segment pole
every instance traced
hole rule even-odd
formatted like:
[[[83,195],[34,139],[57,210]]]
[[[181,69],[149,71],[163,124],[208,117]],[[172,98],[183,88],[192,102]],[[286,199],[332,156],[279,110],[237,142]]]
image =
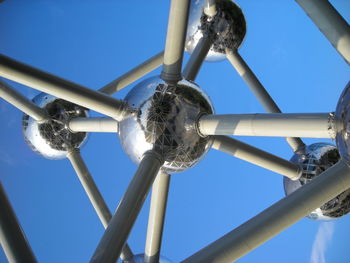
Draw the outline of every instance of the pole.
[[[37,262],[35,257],[28,242],[22,229],[7,197],[1,182],[0,183],[0,237],[1,245],[4,251],[6,256],[10,263],[20,263],[24,262],[29,263],[33,263]]]
[[[117,209],[99,243],[90,262],[93,263],[114,263],[120,255],[122,249],[127,239],[129,234],[149,190],[163,162],[161,156],[153,151],[146,152],[127,190],[119,204]]]
[[[240,226],[183,261],[181,263],[200,263],[205,262],[226,263],[230,263],[240,258],[301,219],[307,215],[313,210],[330,200],[350,187],[350,168],[342,159],[336,164],[327,170],[310,182],[265,210]]]

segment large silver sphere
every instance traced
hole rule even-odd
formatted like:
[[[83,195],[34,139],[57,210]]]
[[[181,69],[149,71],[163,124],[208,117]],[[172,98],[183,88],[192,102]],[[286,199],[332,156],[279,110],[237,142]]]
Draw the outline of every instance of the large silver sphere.
[[[207,61],[219,61],[226,58],[225,51],[226,47],[231,50],[239,48],[246,34],[246,24],[244,16],[241,9],[234,3],[230,0],[216,0],[216,4],[217,14],[213,17],[207,16],[204,12],[204,6],[205,0],[192,0],[191,3],[190,12],[185,48],[187,52],[192,53],[200,39],[204,36],[210,37],[213,41],[213,44],[206,58]]]
[[[144,263],[144,259],[145,255],[143,254],[137,254],[139,255],[135,255],[130,262],[137,263]],[[162,256],[160,256],[159,263],[170,263],[172,262],[168,259]],[[130,261],[123,261],[123,263],[127,263]]]
[[[300,154],[296,154],[292,157],[291,161],[301,166],[303,171],[301,178],[299,180],[293,181],[286,177],[284,177],[284,188],[286,195],[288,195],[312,180],[324,171],[332,166],[339,161],[340,157],[338,150],[334,145],[326,143],[315,143],[307,146],[304,153]],[[350,212],[350,189],[348,189],[309,214],[308,217],[314,220],[331,220],[342,216]]]
[[[213,108],[209,99],[205,93],[194,83],[183,80],[179,82],[176,86],[166,84],[163,80],[158,77],[152,77],[140,83],[131,90],[126,97],[125,100],[130,106],[138,110],[138,115],[123,120],[120,124],[120,130],[119,134],[123,148],[126,153],[134,162],[139,163],[146,151],[153,149],[162,155],[165,160],[162,170],[168,172],[180,172],[196,164],[208,150],[211,145],[211,140],[207,137],[200,137],[197,131],[196,122],[201,114],[213,114]]]
[[[81,147],[87,137],[87,134],[83,132],[73,133],[67,128],[67,123],[71,118],[80,117],[88,117],[87,111],[84,108],[45,93],[41,93],[32,99],[33,102],[38,106],[46,110],[51,119],[48,121],[43,123],[39,123],[34,119],[24,113],[22,124],[23,132],[25,140],[32,150],[49,159],[62,159],[66,157],[70,149]]]
[[[337,128],[336,140],[339,151],[342,159],[350,163],[350,81],[344,90],[341,95],[336,108],[335,117]]]

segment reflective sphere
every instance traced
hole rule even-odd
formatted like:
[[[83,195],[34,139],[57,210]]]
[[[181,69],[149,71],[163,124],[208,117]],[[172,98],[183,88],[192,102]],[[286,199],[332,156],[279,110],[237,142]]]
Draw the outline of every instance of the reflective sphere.
[[[138,254],[133,257],[131,262],[136,263],[144,263],[144,256],[146,255],[142,254]],[[160,256],[159,263],[170,263],[172,262],[168,259],[162,256]],[[129,261],[124,261],[122,262],[126,263]]]
[[[350,81],[342,93],[338,102],[335,114],[335,118],[337,126],[336,142],[342,159],[350,163]]]
[[[192,0],[191,3],[185,48],[187,52],[192,53],[200,39],[204,36],[210,37],[213,41],[213,44],[206,58],[207,61],[219,61],[226,58],[225,51],[226,47],[231,50],[239,48],[246,34],[246,24],[244,16],[241,9],[234,3],[230,0],[216,0],[216,4],[217,14],[213,17],[207,16],[204,12],[204,6],[205,0]]]
[[[294,181],[284,176],[284,188],[286,195],[288,195],[312,180],[324,171],[337,163],[340,158],[340,156],[336,147],[327,143],[315,143],[307,146],[304,153],[300,154],[296,154],[292,157],[291,161],[301,166],[303,170],[301,178],[295,181]],[[350,212],[350,189],[348,189],[309,214],[308,217],[315,220],[329,220],[338,218]]]
[[[71,118],[80,117],[88,117],[87,111],[83,108],[74,104],[44,93],[41,93],[33,98],[33,102],[38,106],[45,109],[52,120],[43,123],[39,123],[28,115],[24,114],[22,121],[22,127],[25,140],[32,150],[49,159],[62,159],[66,157],[70,149],[75,148],[79,148],[87,138],[87,134],[83,132],[73,133],[67,128],[66,124]]]
[[[138,109],[137,115],[128,118],[122,121],[119,127],[120,131],[119,134],[123,148],[126,153],[134,162],[139,163],[146,151],[153,149],[162,155],[165,160],[162,170],[168,172],[177,172],[182,171],[196,164],[208,150],[212,141],[207,137],[200,137],[197,131],[196,121],[201,114],[213,114],[213,109],[210,100],[204,92],[194,83],[183,80],[179,82],[176,86],[167,84],[158,77],[153,77],[142,82],[133,88],[124,99],[131,107]]]

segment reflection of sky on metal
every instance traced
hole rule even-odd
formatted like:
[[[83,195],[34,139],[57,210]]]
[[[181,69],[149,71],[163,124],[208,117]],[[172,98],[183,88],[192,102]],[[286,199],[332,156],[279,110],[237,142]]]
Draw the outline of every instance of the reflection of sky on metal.
[[[8,1],[0,4],[0,52],[21,61],[94,89],[99,88],[164,48],[166,27],[169,5],[168,1],[129,2],[119,1],[87,1],[83,3],[67,1]],[[21,114],[11,106],[0,100],[0,119],[4,126],[13,123],[10,129],[2,129],[0,143],[0,159],[0,177],[37,257],[40,262],[88,262],[101,236],[103,229],[68,161],[49,161],[35,154],[25,145],[21,131]],[[325,112],[334,110],[340,94],[349,80],[350,71],[348,66],[294,1],[242,1],[236,1],[244,12],[247,23],[247,36],[239,51],[284,112]],[[284,196],[281,176],[213,150],[195,168],[172,176],[162,250],[164,255],[174,262],[178,262],[252,217]],[[96,182],[112,212],[115,208],[137,168],[122,151],[116,134],[92,134],[81,152]],[[203,65],[197,82],[210,96],[217,113],[257,113],[264,112],[228,61],[217,63],[207,63]],[[243,258],[238,262],[309,262],[313,244],[319,226],[318,222],[304,219]],[[332,241],[327,245],[326,262],[347,262],[349,249],[350,223],[349,216],[336,220]],[[282,138],[237,138],[282,157],[288,159],[293,155],[289,147]],[[130,237],[129,243],[135,254],[144,251],[144,244],[149,203],[147,202]],[[333,0],[333,4],[349,22],[350,5],[348,0]],[[38,94],[30,89],[10,82],[23,94]],[[131,88],[130,86],[114,96],[122,99]],[[306,139],[307,144],[321,141]],[[0,262],[5,260],[1,253]]]

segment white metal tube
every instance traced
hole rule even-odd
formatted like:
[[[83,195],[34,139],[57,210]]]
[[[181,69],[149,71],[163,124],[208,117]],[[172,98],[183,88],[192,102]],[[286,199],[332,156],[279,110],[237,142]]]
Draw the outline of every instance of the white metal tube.
[[[293,180],[299,179],[301,175],[301,170],[299,166],[287,160],[281,158],[272,154],[249,145],[242,142],[226,136],[213,136],[213,143],[212,148],[229,154],[233,156],[246,161],[267,169],[283,175]]]
[[[189,10],[190,0],[171,0],[171,4],[168,23],[167,34],[165,48],[163,65],[163,69],[161,74],[161,78],[165,81],[171,83],[176,83],[182,79],[181,73],[184,48],[186,35],[188,16]]]
[[[350,28],[347,22],[327,0],[295,0],[303,9],[329,41],[338,52],[345,60],[350,65]]]
[[[37,261],[30,246],[24,233],[20,225],[13,209],[7,197],[0,180],[0,242],[2,247],[9,262],[10,263],[19,263],[23,262],[32,263],[36,263]]]
[[[211,38],[207,37],[202,37],[198,42],[189,60],[186,65],[185,69],[183,71],[183,77],[187,80],[195,81],[193,80],[195,80],[198,73],[202,64],[205,59],[212,44]]]
[[[162,51],[144,62],[121,76],[110,83],[106,85],[102,88],[99,91],[106,94],[111,95],[122,89],[130,84],[134,82],[148,73],[152,71],[158,67],[163,63],[164,55],[164,51]]]
[[[110,211],[102,196],[95,183],[86,165],[80,154],[79,149],[72,149],[67,156],[70,161],[85,191],[97,214],[101,222],[106,229],[112,216]],[[130,260],[133,258],[133,254],[130,248],[126,242],[123,248],[120,258],[123,260]]]
[[[288,196],[282,199],[259,214],[224,236],[217,240],[182,262],[183,263],[200,263],[205,262],[226,263],[230,263],[238,259],[281,232],[307,215],[313,210],[319,207],[339,194],[350,188],[350,168],[342,159],[338,163],[324,172],[309,183],[303,186]]]
[[[39,122],[45,122],[49,117],[46,111],[36,105],[21,94],[16,91],[17,90],[12,89],[9,85],[4,82],[0,80],[0,97],[2,98],[31,117]]]
[[[14,81],[30,87],[53,95],[76,104],[106,115],[111,117],[117,120],[121,120],[127,116],[135,112],[124,102],[111,97],[97,91],[92,90],[45,72],[27,65],[23,64],[0,54],[0,76]]]
[[[329,113],[318,113],[310,114],[306,113],[294,114],[281,114],[237,114],[215,115],[206,115],[200,118],[198,125],[199,132],[204,135],[231,135],[254,136],[288,137],[301,137],[324,138],[335,138],[335,125],[332,117],[333,115]]]
[[[160,172],[157,176],[153,184],[150,209],[148,223],[146,243],[145,252],[145,257],[144,259],[145,263],[159,263],[160,252],[163,230],[165,215],[166,207],[168,196],[169,187],[170,179],[170,175],[166,173]]]
[[[77,118],[71,119],[68,123],[68,128],[73,132],[103,132],[118,133],[118,129],[119,125],[117,121],[115,119],[107,117],[92,117],[90,118]]]
[[[226,49],[226,54],[227,58],[238,73],[246,83],[249,88],[267,112],[272,113],[281,113],[281,110],[266,90],[257,77],[245,61],[239,54],[238,50],[232,50]],[[300,138],[291,137],[286,139],[288,143],[292,148],[295,151],[302,149],[305,145]]]
[[[118,206],[116,211],[98,245],[90,262],[95,263],[114,263],[120,255],[122,248],[126,241],[133,225],[140,211],[149,190],[163,162],[162,157],[158,154],[152,151],[146,152],[128,188]]]

